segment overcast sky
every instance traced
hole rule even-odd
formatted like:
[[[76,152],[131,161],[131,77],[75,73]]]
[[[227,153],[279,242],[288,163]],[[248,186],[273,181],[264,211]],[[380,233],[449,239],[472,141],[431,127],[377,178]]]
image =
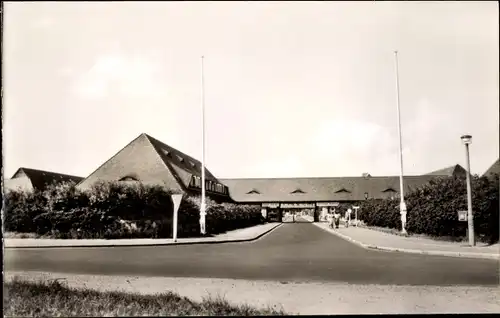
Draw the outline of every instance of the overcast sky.
[[[300,177],[357,176],[367,171],[373,175],[399,175],[395,65],[394,50],[399,50],[400,92],[405,174],[421,174],[456,164],[465,165],[465,151],[460,139],[461,134],[472,134],[471,172],[481,174],[499,157],[499,61],[498,2],[458,2],[260,2],[193,2],[33,3],[4,3],[3,109],[4,173],[8,178],[21,166],[77,175],[85,177],[141,133],[146,133],[196,158],[201,159],[201,119],[200,56],[205,55],[206,129],[206,166],[219,178],[254,177]]]

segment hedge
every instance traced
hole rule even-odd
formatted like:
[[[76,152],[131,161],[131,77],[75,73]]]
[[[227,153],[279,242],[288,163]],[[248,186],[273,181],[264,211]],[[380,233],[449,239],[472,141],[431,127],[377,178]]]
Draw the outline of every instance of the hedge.
[[[458,221],[457,210],[467,210],[467,196],[466,179],[457,177],[439,177],[422,186],[412,190],[405,194],[405,200],[407,207],[407,229],[408,233],[424,234],[432,236],[462,238],[467,235],[467,222]],[[479,240],[491,243],[497,242],[499,237],[499,179],[497,175],[486,177],[471,176],[471,179],[475,234]],[[397,229],[401,229],[399,209],[399,199],[368,200],[361,203],[359,218],[364,221],[367,225]]]
[[[45,191],[8,191],[5,196],[5,214],[4,227],[5,231],[26,233],[30,232],[57,238],[74,238],[78,239],[93,238],[172,238],[173,205],[170,195],[174,192],[166,190],[159,186],[132,185],[115,182],[97,183],[86,191],[79,191],[72,182],[49,186]],[[259,207],[225,203],[219,204],[207,198],[207,208],[206,229],[209,234],[218,234],[226,231],[264,223]],[[200,201],[199,197],[184,196],[178,214],[178,237],[190,237],[199,236],[199,211]]]

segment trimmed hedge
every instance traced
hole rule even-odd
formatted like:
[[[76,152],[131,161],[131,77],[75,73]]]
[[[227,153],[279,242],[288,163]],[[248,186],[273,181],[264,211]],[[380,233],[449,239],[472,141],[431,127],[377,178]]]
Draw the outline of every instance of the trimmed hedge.
[[[172,238],[173,204],[170,196],[173,192],[158,186],[132,185],[113,182],[95,184],[89,191],[79,191],[73,183],[53,185],[42,191],[11,191],[5,194],[5,230],[11,232],[32,232],[50,237],[83,239],[88,238]],[[261,224],[265,222],[259,207],[225,203],[219,204],[207,198],[207,206],[206,229],[208,234],[217,234],[240,228]],[[188,197],[184,196],[178,214],[178,237],[190,237],[199,236],[199,211],[200,201],[199,197]]]
[[[457,210],[467,210],[467,191],[465,178],[451,177],[439,177],[420,187],[408,192],[405,196],[405,201],[407,205],[407,229],[408,233],[424,234],[432,236],[462,238],[466,236],[467,230],[467,222],[458,221]],[[489,177],[472,176],[471,180],[472,188],[472,198],[475,234],[479,240],[491,243],[497,242],[499,238],[499,178],[497,174]],[[399,199],[369,200],[361,203],[359,218],[364,221],[367,225],[397,229],[401,229],[399,209]]]

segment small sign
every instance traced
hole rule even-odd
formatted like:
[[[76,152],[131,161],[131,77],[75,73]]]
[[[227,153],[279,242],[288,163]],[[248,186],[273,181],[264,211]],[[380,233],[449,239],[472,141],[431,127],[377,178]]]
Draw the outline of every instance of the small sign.
[[[315,204],[313,203],[282,203],[281,206],[281,208],[314,208],[315,206]]]
[[[178,215],[178,210],[180,206],[181,201],[183,196],[182,194],[172,194],[171,196],[173,204],[174,211],[173,220],[173,239],[175,243],[177,241]]]
[[[353,209],[359,209],[361,207],[357,206],[352,206]]]
[[[339,206],[339,202],[317,202],[316,205],[318,207],[335,207]]]
[[[262,207],[277,208],[279,207],[279,203],[262,203]]]
[[[467,221],[467,213],[469,212],[465,211],[458,211],[458,220],[461,221]]]

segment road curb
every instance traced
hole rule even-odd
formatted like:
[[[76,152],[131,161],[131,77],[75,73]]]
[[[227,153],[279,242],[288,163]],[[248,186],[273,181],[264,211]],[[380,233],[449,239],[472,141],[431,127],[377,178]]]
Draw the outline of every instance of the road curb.
[[[284,223],[279,223],[274,226],[256,236],[250,238],[236,239],[219,240],[207,241],[183,242],[177,242],[145,244],[126,244],[94,245],[62,245],[40,246],[7,246],[6,247],[4,243],[4,249],[42,248],[85,248],[108,247],[137,247],[160,246],[168,246],[206,244],[219,244],[228,243],[249,242],[257,240],[274,230]]]
[[[326,228],[320,227],[319,225],[315,225],[318,227],[343,239],[353,243],[363,248],[367,249],[383,251],[388,252],[399,252],[415,254],[429,255],[448,256],[452,257],[473,258],[500,260],[500,254],[479,253],[467,252],[458,252],[438,251],[420,250],[388,247],[380,246],[362,243],[348,236],[335,231],[332,231]]]

